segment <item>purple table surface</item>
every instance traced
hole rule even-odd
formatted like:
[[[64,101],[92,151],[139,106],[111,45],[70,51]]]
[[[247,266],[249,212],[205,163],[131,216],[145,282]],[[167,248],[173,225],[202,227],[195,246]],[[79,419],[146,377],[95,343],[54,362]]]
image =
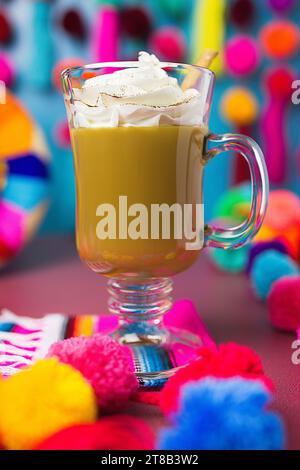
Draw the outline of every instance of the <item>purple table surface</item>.
[[[291,346],[296,336],[281,333],[274,330],[269,323],[266,306],[254,298],[248,278],[241,275],[231,275],[218,271],[210,262],[207,254],[203,254],[192,268],[174,279],[174,299],[189,298],[193,300],[216,343],[233,341],[254,348],[262,358],[266,373],[273,379],[276,389],[274,407],[284,416],[288,439],[287,446],[291,449],[300,449],[300,366],[293,365],[291,361],[292,350]],[[107,311],[106,280],[92,272],[79,261],[76,252],[73,237],[47,237],[34,240],[15,261],[2,271],[0,278],[0,308],[6,307],[18,314],[38,317],[46,313],[65,313],[66,315],[103,313]],[[164,421],[155,407],[136,404],[131,404],[128,412],[145,417],[156,430],[163,425]]]

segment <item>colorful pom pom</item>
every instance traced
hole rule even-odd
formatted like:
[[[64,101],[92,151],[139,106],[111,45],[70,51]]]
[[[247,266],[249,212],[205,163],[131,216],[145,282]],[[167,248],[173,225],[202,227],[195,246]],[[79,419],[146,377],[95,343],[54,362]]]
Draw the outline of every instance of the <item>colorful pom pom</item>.
[[[52,72],[52,78],[53,84],[57,90],[61,91],[61,73],[64,69],[74,67],[85,65],[82,59],[78,58],[70,58],[68,59],[64,59],[58,62],[57,63],[54,68]]]
[[[37,446],[36,450],[136,450],[154,450],[154,439],[153,432],[145,422],[133,416],[121,415],[114,415],[116,416],[105,417],[95,424],[79,425],[63,430],[52,436]]]
[[[160,402],[160,408],[165,415],[170,415],[178,410],[182,385],[187,383],[198,381],[208,376],[214,376],[220,378],[227,378],[235,376],[239,376],[251,380],[261,380],[267,388],[273,390],[272,382],[264,374],[263,367],[260,358],[254,351],[247,347],[232,343],[220,345],[219,350],[215,351],[208,348],[203,348],[199,349],[199,359],[195,360],[185,367],[181,369],[172,376],[164,386],[161,393]]]
[[[278,13],[283,13],[287,11],[291,8],[292,8],[295,2],[295,0],[268,0],[269,4],[273,10],[274,10]]]
[[[299,47],[300,36],[298,27],[293,23],[286,20],[282,20],[278,21],[273,21],[268,24],[261,29],[260,40],[265,53],[269,56],[273,58],[280,59],[284,59],[289,57],[295,54]]]
[[[137,389],[137,381],[127,355],[124,348],[110,337],[99,334],[96,334],[91,337],[75,337],[56,343],[52,345],[47,356],[55,356],[62,362],[70,365],[79,371],[92,386],[96,395],[101,410],[106,411],[119,410],[127,403],[130,397]]]
[[[298,267],[291,258],[286,255],[273,250],[269,250],[257,256],[253,264],[250,278],[254,289],[258,297],[265,301],[274,283],[279,279],[285,276],[292,276],[298,274]]]
[[[79,372],[68,366],[60,363],[54,359],[46,359],[38,362],[31,367],[20,372],[4,380],[0,386],[1,393],[0,408],[0,432],[4,446],[9,449],[21,450],[33,448],[39,442],[66,427],[78,424],[95,422],[97,414],[95,395],[92,389]]]
[[[280,330],[291,332],[295,332],[299,328],[300,322],[300,277],[285,277],[274,283],[270,292],[268,299],[269,316],[272,325]]]
[[[228,90],[223,96],[221,103],[221,112],[226,120],[236,126],[248,126],[254,123],[257,118],[258,114],[259,108],[258,102],[254,94],[249,90],[243,87],[233,87]]]
[[[211,249],[211,256],[215,264],[221,269],[227,272],[234,273],[239,273],[244,271],[248,263],[249,245],[247,245],[237,250],[230,250]]]
[[[144,8],[140,6],[137,5],[133,6],[128,6],[121,10],[121,25],[123,32],[129,36],[134,39],[146,39],[149,35],[151,31],[152,22],[148,11]]]
[[[230,11],[230,19],[233,24],[240,27],[245,27],[249,26],[252,22],[254,18],[255,14],[255,8],[254,4],[252,0],[234,0],[231,6]]]
[[[238,186],[232,188],[223,195],[217,204],[215,213],[217,218],[231,219],[237,222],[242,223],[245,219],[249,213],[250,209],[251,195],[251,187],[247,184],[242,185]]]
[[[5,45],[7,45],[12,41],[13,37],[13,32],[12,27],[8,18],[4,11],[0,10],[0,44]]]
[[[68,34],[76,39],[83,40],[85,39],[87,34],[85,25],[81,15],[77,9],[72,8],[64,12],[61,20],[61,24],[63,28]]]
[[[179,412],[174,416],[175,426],[161,432],[159,440],[159,448],[165,450],[278,450],[284,447],[284,429],[281,419],[275,413],[268,410],[270,395],[261,383],[236,378],[223,380],[208,378],[197,383],[188,384],[183,387]]]
[[[238,76],[242,76],[247,75],[253,73],[259,64],[260,58],[258,49],[256,41],[252,37],[244,35],[239,35],[241,36],[236,36],[229,40],[225,48],[225,62],[228,72],[234,75]]]
[[[174,27],[162,27],[153,33],[150,39],[149,46],[152,51],[162,60],[166,60],[176,62],[180,62],[184,60],[186,53],[186,45],[185,38],[181,31]]]
[[[12,63],[10,59],[7,54],[6,54],[2,52],[0,54],[0,81],[4,82],[6,86],[10,87],[13,83],[15,78],[15,71]]]
[[[292,192],[287,190],[282,189],[280,190],[275,190],[270,193],[269,198],[268,208],[265,217],[264,224],[273,229],[278,230],[283,232],[294,226],[298,227],[300,223],[300,200],[297,195]]]
[[[251,272],[253,265],[254,262],[257,257],[258,256],[264,252],[271,250],[276,251],[283,254],[289,254],[286,246],[283,241],[278,240],[274,240],[268,241],[254,242],[250,248],[249,253],[248,260],[246,268],[246,272],[249,274]]]

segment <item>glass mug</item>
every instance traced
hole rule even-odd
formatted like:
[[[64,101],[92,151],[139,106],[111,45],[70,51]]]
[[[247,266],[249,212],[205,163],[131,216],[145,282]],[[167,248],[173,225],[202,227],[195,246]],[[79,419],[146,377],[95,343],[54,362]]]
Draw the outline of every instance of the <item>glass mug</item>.
[[[209,133],[208,127],[215,76],[210,70],[196,66],[171,63],[162,64],[170,76],[176,78],[180,85],[193,75],[192,87],[200,92],[199,107],[191,109],[189,119],[200,124],[185,125],[185,110],[176,110],[176,125],[171,122],[126,126],[126,116],[123,125],[114,127],[97,125],[97,108],[87,107],[92,126],[87,125],[81,113],[81,93],[87,79],[121,69],[138,67],[138,62],[115,62],[89,65],[67,69],[62,72],[62,85],[70,128],[76,176],[77,202],[76,240],[80,257],[92,270],[108,278],[109,312],[119,315],[119,324],[113,336],[128,348],[140,385],[146,387],[158,387],[179,368],[193,359],[200,345],[201,339],[186,331],[164,326],[163,315],[172,307],[172,276],[189,268],[198,258],[205,246],[227,249],[239,248],[253,238],[262,224],[267,205],[268,193],[268,179],[263,155],[258,145],[249,137],[233,134],[216,135]],[[241,225],[226,229],[203,223],[203,175],[206,164],[217,155],[228,151],[235,151],[244,156],[249,166],[252,185],[252,201],[249,216]],[[112,109],[108,106],[107,111],[114,120]]]

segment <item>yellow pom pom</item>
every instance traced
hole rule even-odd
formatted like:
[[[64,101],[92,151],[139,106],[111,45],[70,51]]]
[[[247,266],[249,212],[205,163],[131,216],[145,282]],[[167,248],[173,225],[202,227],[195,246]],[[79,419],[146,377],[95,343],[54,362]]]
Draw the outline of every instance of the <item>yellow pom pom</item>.
[[[253,124],[257,117],[258,113],[258,103],[256,97],[250,91],[245,88],[241,87],[234,87],[227,91],[224,95],[221,104],[221,111],[225,119],[231,123],[237,126],[245,126]]]
[[[0,433],[3,445],[8,449],[26,450],[34,447],[41,441],[62,429],[73,425],[94,422],[97,416],[96,400],[92,389],[79,372],[67,365],[59,363],[55,358],[39,361],[30,368],[24,370],[2,381],[0,385]]]

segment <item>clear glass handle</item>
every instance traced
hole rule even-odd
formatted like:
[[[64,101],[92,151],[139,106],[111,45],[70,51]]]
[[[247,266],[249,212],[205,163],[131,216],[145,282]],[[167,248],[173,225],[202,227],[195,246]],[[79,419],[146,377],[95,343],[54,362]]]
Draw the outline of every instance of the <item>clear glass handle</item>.
[[[269,187],[269,183],[267,171],[263,154],[257,143],[252,139],[243,135],[233,134],[216,135],[212,134],[207,137],[207,143],[211,143],[215,147],[205,153],[205,160],[208,161],[223,152],[232,151],[240,153],[246,160],[249,166],[251,178],[252,192],[252,199],[250,212],[248,218],[241,225],[227,229],[216,227],[212,225],[207,227],[206,234],[206,246],[215,247],[225,249],[232,249],[241,247],[254,237],[260,228],[264,218],[267,206]]]

